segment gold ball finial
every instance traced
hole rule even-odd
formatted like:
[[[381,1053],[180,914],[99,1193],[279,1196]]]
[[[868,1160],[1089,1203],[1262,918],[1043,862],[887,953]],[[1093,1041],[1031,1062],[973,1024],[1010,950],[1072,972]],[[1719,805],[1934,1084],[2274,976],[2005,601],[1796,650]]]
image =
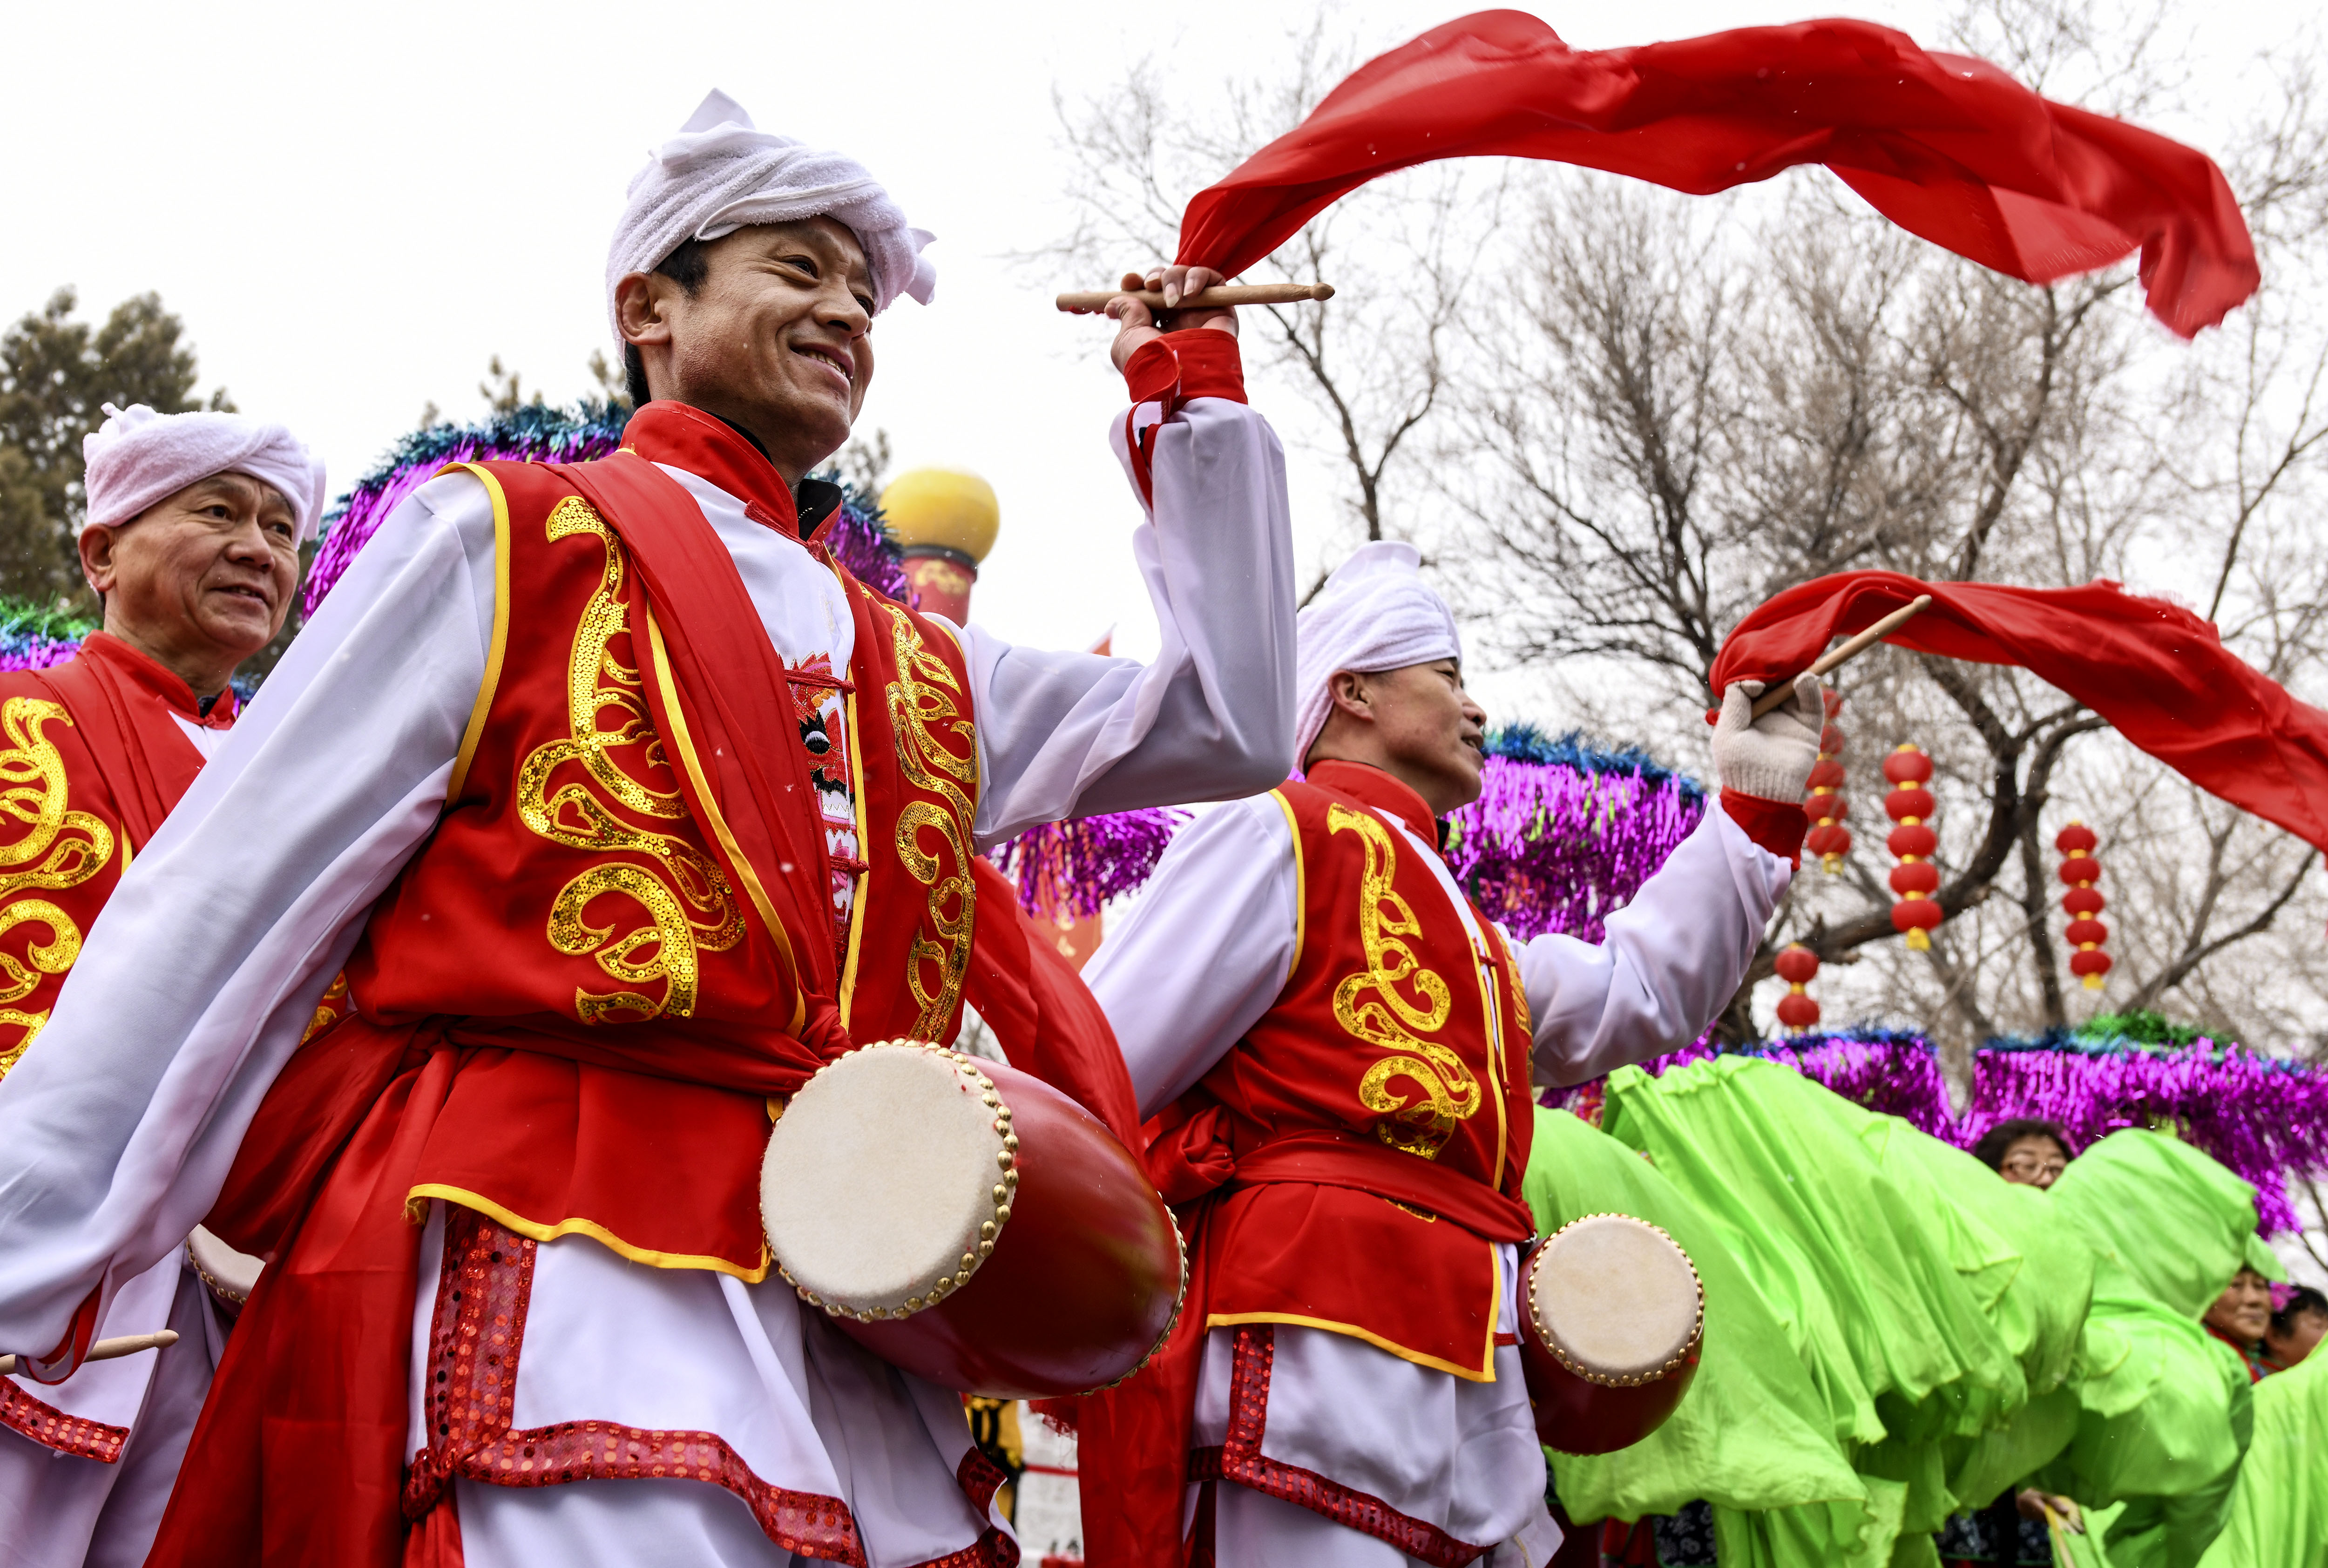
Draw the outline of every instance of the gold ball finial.
[[[879,502],[892,530],[904,546],[955,555],[974,567],[992,549],[999,532],[999,504],[994,490],[984,479],[967,472],[924,467],[903,474],[883,491]]]

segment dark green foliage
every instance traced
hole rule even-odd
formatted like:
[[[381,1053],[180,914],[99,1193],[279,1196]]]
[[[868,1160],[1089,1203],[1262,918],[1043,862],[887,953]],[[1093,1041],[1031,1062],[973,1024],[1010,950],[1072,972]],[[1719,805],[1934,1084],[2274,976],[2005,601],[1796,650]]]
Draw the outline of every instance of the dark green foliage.
[[[2126,1012],[2097,1015],[2074,1031],[2078,1038],[2106,1041],[2121,1038],[2145,1045],[2186,1047],[2203,1036],[2219,1041],[2229,1038],[2226,1033],[2202,1026],[2176,1022],[2155,1011],[2136,1009]]]
[[[183,342],[183,324],[150,292],[116,305],[101,326],[75,318],[77,295],[61,287],[40,310],[29,313],[0,336],[0,596],[92,609],[72,541],[81,514],[82,438],[104,421],[103,404],[145,403],[163,412],[233,408],[222,390],[203,403],[192,397],[197,376],[194,352]]]

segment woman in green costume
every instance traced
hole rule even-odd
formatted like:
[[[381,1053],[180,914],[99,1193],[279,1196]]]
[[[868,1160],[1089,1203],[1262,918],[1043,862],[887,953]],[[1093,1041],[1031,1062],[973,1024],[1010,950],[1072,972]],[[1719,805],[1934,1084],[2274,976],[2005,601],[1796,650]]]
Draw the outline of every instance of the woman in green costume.
[[[1827,1404],[1792,1345],[1793,1337],[1726,1245],[1718,1225],[1634,1151],[1565,1112],[1539,1109],[1525,1191],[1544,1234],[1590,1213],[1623,1212],[1663,1227],[1693,1259],[1706,1294],[1700,1370],[1676,1415],[1648,1439],[1613,1455],[1581,1457],[1549,1452],[1558,1498],[1571,1518],[1586,1522],[1675,1514],[1694,1500],[1713,1503],[1723,1562],[1786,1568],[1829,1563],[1877,1565],[1889,1562],[1904,1488],[1856,1476],[1834,1439]]]
[[[2328,1357],[2314,1353],[2288,1370],[2267,1376],[2253,1391],[2253,1439],[2229,1504],[2227,1524],[2202,1557],[2201,1568],[2328,1568]]]
[[[2248,1371],[2237,1351],[2202,1329],[2201,1319],[2243,1267],[2284,1278],[2284,1271],[2255,1235],[2254,1188],[2202,1152],[2165,1134],[2127,1130],[2103,1139],[2071,1164],[2050,1195],[2062,1216],[2101,1257],[2083,1347],[2077,1438],[2047,1480],[2090,1506],[2123,1505],[2098,1522],[2115,1568],[2193,1568],[2221,1528],[2248,1441],[2252,1413]]]
[[[2051,1536],[2062,1527],[2082,1531],[2081,1513],[2073,1500],[2030,1486],[2006,1491],[1985,1509],[1952,1515],[1938,1534],[1938,1550],[1949,1568],[1963,1564],[1992,1564],[2004,1568],[2056,1563]],[[2053,1122],[2017,1117],[1994,1124],[1971,1149],[1974,1158],[2009,1184],[2045,1190],[2060,1178],[2073,1154],[2064,1131]]]
[[[2103,1507],[2092,1535],[2055,1535],[2064,1561],[2123,1568],[2193,1568],[2223,1518],[2247,1435],[2246,1376],[2197,1320],[2242,1262],[2271,1266],[2254,1235],[2253,1189],[2199,1151],[2164,1135],[2124,1131],[2097,1144],[2050,1191],[2004,1182],[1964,1151],[1845,1101],[1777,1063],[1727,1056],[1652,1076],[1627,1068],[1608,1082],[1600,1138],[1573,1121],[1548,1122],[1529,1174],[1531,1197],[1546,1228],[1596,1208],[1617,1209],[1664,1225],[1695,1256],[1709,1248],[1707,1347],[1697,1381],[1668,1430],[1618,1455],[1553,1460],[1557,1488],[1572,1517],[1635,1518],[1710,1500],[1723,1563],[1938,1563],[1932,1535],[1949,1514],[2030,1485]],[[1752,1322],[1744,1366],[1718,1342],[1720,1321],[1734,1313]],[[1610,1160],[1611,1138],[1655,1161]]]
[[[1638,1517],[1702,1496],[1710,1501],[1723,1563],[1937,1563],[1930,1536],[1967,1486],[1984,1501],[2070,1441],[2076,1402],[2056,1398],[2073,1362],[2090,1261],[2033,1191],[2016,1197],[1975,1160],[1892,1118],[1873,1116],[1775,1063],[1725,1056],[1652,1077],[1629,1068],[1609,1080],[1602,1120],[1607,1134],[1652,1157],[1654,1172],[1626,1158],[1614,1166],[1642,1189],[1622,1203],[1612,1193],[1572,1191],[1582,1171],[1607,1165],[1608,1141],[1544,1133],[1530,1171],[1530,1192],[1546,1225],[1603,1207],[1662,1223],[1699,1262],[1708,1287],[1707,1346],[1695,1385],[1667,1430],[1621,1453],[1589,1460],[1554,1457],[1556,1485],[1572,1516]],[[1716,1341],[1723,1319],[1735,1314],[1753,1324],[1742,1337],[1760,1388]],[[1746,1460],[1775,1455],[1769,1475],[1749,1476]],[[1777,1410],[1793,1438],[1776,1440]]]

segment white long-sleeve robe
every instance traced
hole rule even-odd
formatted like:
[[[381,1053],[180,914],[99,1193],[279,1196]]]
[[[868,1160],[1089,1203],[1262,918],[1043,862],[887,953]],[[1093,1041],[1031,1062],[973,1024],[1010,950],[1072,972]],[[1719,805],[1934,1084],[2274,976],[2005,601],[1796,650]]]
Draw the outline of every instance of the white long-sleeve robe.
[[[244,1131],[376,900],[434,826],[485,668],[494,617],[493,527],[483,486],[456,473],[417,490],[361,554],[98,920],[41,1040],[0,1086],[0,1347],[45,1352],[92,1287],[107,1294],[100,1336],[158,1327],[113,1311],[123,1286],[173,1252],[215,1200]],[[1265,421],[1242,404],[1199,398],[1169,418],[1154,446],[1152,519],[1133,538],[1163,634],[1155,662],[1018,649],[975,626],[963,629],[983,783],[974,830],[982,843],[1065,815],[1262,790],[1284,775],[1291,722],[1292,563],[1281,453]],[[876,1563],[909,1563],[968,1544],[981,1528],[952,1481],[966,1436],[953,1398],[850,1354],[821,1323],[803,1326],[789,1286],[631,1264],[584,1237],[540,1245],[530,1332],[515,1390],[518,1422],[588,1418],[719,1433],[771,1484],[849,1501]],[[515,1493],[460,1483],[459,1507],[473,1563],[660,1561],[673,1510],[709,1509],[701,1533],[730,1544],[702,1561],[781,1561],[733,1498],[697,1483],[614,1481]],[[730,551],[774,643],[790,662],[821,646],[845,669],[849,617],[831,614],[833,578],[798,543],[746,518],[741,501],[674,470]],[[437,1256],[424,1251],[415,1333],[426,1337]]]
[[[1497,1562],[1542,1563],[1559,1537],[1544,1509],[1544,1468],[1515,1347],[1497,1350],[1493,1382],[1462,1380],[1327,1329],[1277,1324],[1262,1453],[1319,1474],[1477,1545],[1509,1546]],[[1291,824],[1275,802],[1264,798],[1229,803],[1201,816],[1177,838],[1131,909],[1103,942],[1084,976],[1107,1012],[1126,1057],[1143,1117],[1153,1115],[1194,1085],[1270,1009],[1291,974],[1300,911]],[[1550,1085],[1580,1082],[1694,1039],[1733,995],[1791,871],[1787,862],[1756,845],[1714,804],[1698,827],[1606,925],[1602,944],[1544,934],[1517,949],[1532,1023],[1535,1080]],[[1247,1521],[1242,1498],[1223,1511],[1217,1539],[1223,1568],[1242,1568],[1293,1549],[1315,1563],[1375,1563],[1387,1547],[1281,1504],[1260,1510],[1268,1523]],[[1200,1448],[1222,1443],[1229,1422],[1233,1328],[1215,1327],[1206,1341],[1192,1441]],[[1437,876],[1462,919],[1471,915],[1438,852],[1386,811],[1377,814]],[[1504,1296],[1497,1332],[1516,1329],[1518,1248],[1499,1248]]]

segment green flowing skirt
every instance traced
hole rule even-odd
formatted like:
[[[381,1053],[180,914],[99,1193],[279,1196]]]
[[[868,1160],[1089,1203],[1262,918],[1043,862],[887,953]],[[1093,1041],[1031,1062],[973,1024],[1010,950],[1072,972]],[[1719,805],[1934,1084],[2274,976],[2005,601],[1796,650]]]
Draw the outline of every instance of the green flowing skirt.
[[[2316,1350],[2290,1370],[2266,1377],[2254,1390],[2253,1441],[2229,1500],[2227,1524],[2204,1554],[2201,1568],[2328,1568],[2328,1351]]]

